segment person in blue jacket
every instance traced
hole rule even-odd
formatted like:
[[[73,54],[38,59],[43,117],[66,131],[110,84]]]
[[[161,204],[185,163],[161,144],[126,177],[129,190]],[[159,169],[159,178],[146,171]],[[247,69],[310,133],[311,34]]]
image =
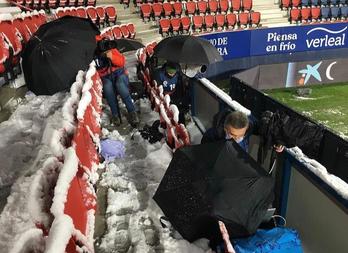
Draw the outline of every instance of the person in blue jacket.
[[[169,95],[171,99],[171,103],[176,105],[179,110],[179,122],[184,124],[185,120],[184,114],[188,112],[189,108],[190,99],[188,87],[185,87],[179,65],[173,62],[167,61],[162,67],[154,72],[154,79],[157,83],[157,85],[163,85],[163,95]]]

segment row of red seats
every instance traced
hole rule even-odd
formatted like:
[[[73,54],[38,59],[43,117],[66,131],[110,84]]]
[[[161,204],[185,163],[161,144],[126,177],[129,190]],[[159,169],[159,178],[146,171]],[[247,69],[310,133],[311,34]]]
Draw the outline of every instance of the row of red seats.
[[[22,51],[25,44],[30,38],[37,30],[40,26],[46,22],[46,16],[44,13],[35,11],[31,13],[23,13],[18,15],[14,18],[8,13],[8,19],[4,19],[0,21],[0,75],[3,79],[3,84],[7,83],[11,80],[15,79],[17,75],[21,73],[20,60],[20,55]]]
[[[229,5],[232,11],[247,11],[252,9],[252,0],[227,0],[229,1]],[[136,6],[140,6],[145,3],[149,3],[150,4],[155,3],[174,2],[182,2],[180,1],[175,1],[177,0],[172,1],[160,0],[134,0],[134,3]],[[128,5],[130,0],[123,0],[123,4],[126,1]],[[210,2],[212,0],[206,0],[206,2]],[[194,0],[189,0],[192,1]]]
[[[158,44],[155,42],[149,44],[144,48],[138,50],[137,56],[142,70],[140,72],[140,78],[143,82],[145,90],[151,102],[152,107],[155,111],[159,113],[160,119],[161,127],[165,129],[166,135],[166,139],[168,146],[174,149],[177,149],[183,146],[190,145],[190,137],[186,128],[183,124],[178,124],[178,109],[174,104],[170,105],[170,98],[168,94],[164,96],[163,91],[163,87],[157,85],[156,81],[152,80],[149,68],[146,65],[146,59],[152,56],[154,52],[154,47]]]
[[[92,22],[99,26],[109,26],[113,23],[114,24],[116,24],[117,15],[116,10],[114,6],[98,6],[96,7],[90,6],[86,7],[76,7],[78,8],[72,7],[58,8],[55,10],[55,14],[57,18],[59,18],[67,15],[80,17],[84,18],[88,18],[92,20]]]
[[[251,1],[245,1],[242,9],[240,5],[240,1],[238,1],[239,5],[235,6],[233,1],[231,7],[228,0],[212,0],[208,2],[204,1],[181,3],[182,2],[168,3],[170,2],[162,3],[155,3],[151,4],[147,3],[140,5],[140,12],[141,16],[144,20],[148,20],[152,17],[154,19],[158,19],[162,17],[169,17],[171,16],[176,17],[180,17],[184,12],[184,15],[207,14],[207,13],[214,14],[218,12],[221,13],[234,12],[238,12],[242,10],[247,11],[251,11],[252,5]]]
[[[315,7],[309,8],[295,9],[291,9],[290,12],[289,19],[290,23],[295,22],[311,22],[330,21],[347,20],[348,16],[348,7],[346,6],[339,7],[335,6],[331,7]]]
[[[35,209],[29,209],[29,215],[36,226],[37,236],[33,237],[23,233],[14,248],[19,252],[31,252],[33,245],[41,251],[50,252],[56,251],[69,253],[84,252],[94,252],[93,241],[93,232],[90,224],[94,224],[95,214],[97,207],[96,195],[93,187],[94,181],[92,180],[99,164],[98,152],[100,135],[100,122],[102,94],[102,83],[94,65],[91,65],[87,73],[79,72],[74,83],[71,87],[68,97],[61,110],[63,116],[61,126],[57,126],[52,133],[58,133],[59,139],[52,134],[52,140],[48,142],[49,156],[36,176],[30,190],[30,200]],[[29,232],[33,233],[34,229],[32,227]],[[66,236],[56,236],[62,233]],[[72,113],[70,108],[74,108]]]
[[[248,26],[254,26],[258,27],[260,23],[260,12],[252,12],[250,13],[239,13],[238,16],[234,13],[224,14],[211,15],[199,16],[193,16],[192,19],[188,17],[177,18],[167,19],[162,19],[159,21],[160,27],[159,33],[163,36],[168,35],[171,33],[175,34],[182,33],[188,33],[192,28],[193,32],[198,32],[204,30],[209,32],[215,29],[219,30],[228,29],[233,29],[237,26],[240,28],[244,28]]]
[[[117,25],[104,29],[101,34],[102,37],[105,38],[112,40],[116,39],[127,38],[134,39],[136,34],[135,28],[134,24],[130,23],[129,24]]]
[[[15,0],[14,2],[24,7],[32,9],[45,9],[61,7],[65,7],[70,6],[70,7],[87,6],[95,6],[96,4],[96,0]]]

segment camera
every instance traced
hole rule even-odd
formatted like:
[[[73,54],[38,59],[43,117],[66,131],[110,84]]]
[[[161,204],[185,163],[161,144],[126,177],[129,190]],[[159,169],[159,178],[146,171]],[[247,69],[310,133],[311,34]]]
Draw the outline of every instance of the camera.
[[[117,42],[114,40],[102,40],[97,43],[97,50],[101,53],[103,53],[111,49],[116,48],[117,48]]]

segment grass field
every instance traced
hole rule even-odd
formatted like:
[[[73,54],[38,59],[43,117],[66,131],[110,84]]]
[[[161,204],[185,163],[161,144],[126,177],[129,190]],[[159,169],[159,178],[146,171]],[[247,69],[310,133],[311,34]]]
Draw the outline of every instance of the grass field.
[[[287,105],[297,111],[326,126],[344,138],[348,140],[348,83],[341,83],[339,84],[318,85],[312,86],[306,86],[306,88],[311,88],[312,92],[308,97],[302,97],[297,94],[297,88],[288,88],[269,90],[263,91],[271,97]]]
[[[308,97],[302,97],[297,94],[297,88],[287,88],[268,90],[263,91],[264,93],[290,107],[296,111],[324,125],[348,140],[348,83],[340,83],[338,84],[316,85],[304,87],[307,88],[311,88],[312,92]],[[227,93],[229,92],[230,80],[220,80],[220,81],[213,82]]]

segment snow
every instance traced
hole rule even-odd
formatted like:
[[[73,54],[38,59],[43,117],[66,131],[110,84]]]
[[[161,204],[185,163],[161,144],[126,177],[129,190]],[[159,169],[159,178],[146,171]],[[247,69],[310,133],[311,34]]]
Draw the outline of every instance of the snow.
[[[10,253],[20,253],[25,251],[26,252],[43,252],[44,250],[45,242],[43,238],[43,233],[41,229],[33,228],[34,229],[30,229],[21,235],[20,239],[16,241],[15,246],[11,249]]]
[[[64,210],[64,205],[67,199],[68,190],[71,182],[75,176],[78,170],[78,159],[75,152],[74,148],[70,147],[64,151],[64,163],[62,168],[59,174],[56,186],[54,190],[54,196],[52,205],[50,210],[53,215],[57,216],[63,214]]]
[[[235,110],[238,111],[240,111],[246,114],[246,115],[250,115],[251,114],[250,110],[244,107],[236,101],[232,100],[232,98],[227,94],[219,88],[214,84],[207,79],[205,78],[201,78],[200,80],[202,84],[214,93],[222,100]]]
[[[50,231],[49,235],[47,239],[45,253],[60,253],[65,252],[66,245],[67,245],[74,230],[74,227],[72,219],[67,215],[62,214],[55,218],[50,229]]]
[[[295,148],[287,149],[294,157],[302,163],[315,174],[319,177],[332,188],[340,195],[345,199],[348,199],[348,184],[344,181],[338,177],[332,174],[328,173],[326,168],[317,161],[309,158],[305,155],[303,153],[298,147],[293,147]]]

